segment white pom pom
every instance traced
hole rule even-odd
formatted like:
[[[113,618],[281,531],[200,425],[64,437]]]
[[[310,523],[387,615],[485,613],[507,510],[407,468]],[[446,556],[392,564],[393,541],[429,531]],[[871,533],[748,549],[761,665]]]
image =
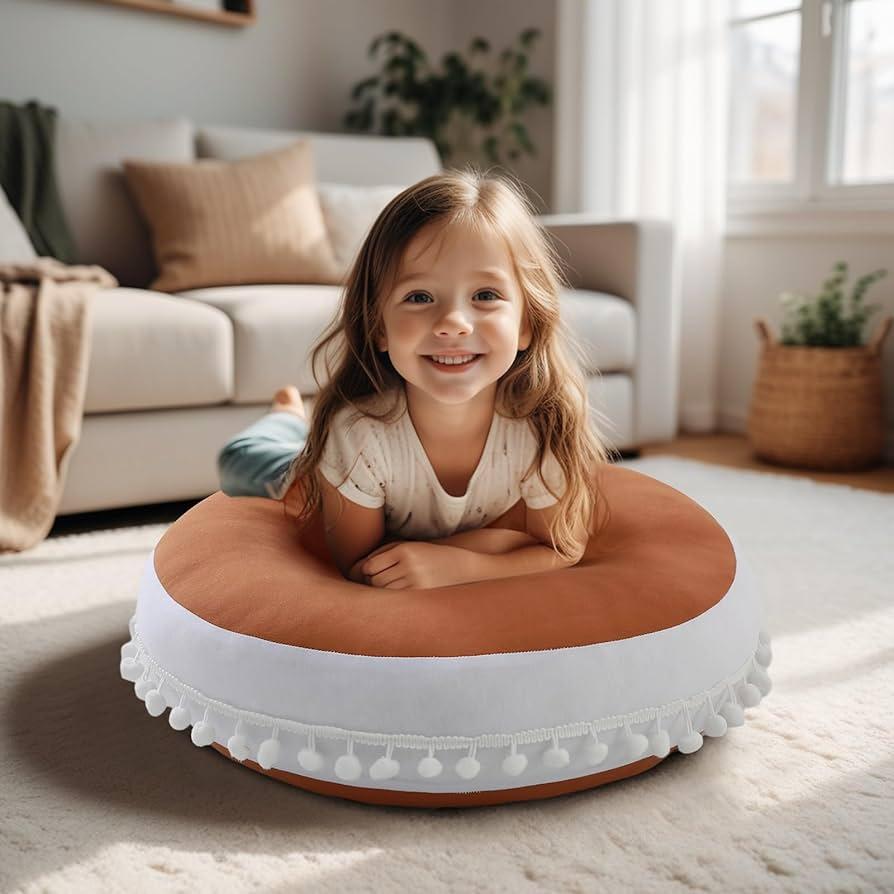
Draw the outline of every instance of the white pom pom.
[[[648,747],[650,754],[660,758],[666,757],[670,751],[670,739],[666,730],[658,730],[649,737],[648,742]]]
[[[473,757],[466,755],[457,762],[455,766],[456,773],[462,778],[468,780],[476,777],[480,771],[481,766],[479,761]]]
[[[649,745],[649,741],[647,737],[640,733],[630,733],[627,738],[626,748],[629,759],[634,760],[644,755],[648,749]]]
[[[148,693],[150,691],[156,688],[156,684],[150,680],[147,676],[142,676],[136,683],[134,688],[136,696],[143,701]]]
[[[421,759],[417,766],[417,773],[424,778],[431,778],[437,776],[441,773],[443,768],[441,762],[433,756],[429,755]]]
[[[759,689],[762,696],[768,695],[772,688],[772,682],[768,674],[760,669],[754,669],[750,675],[750,681]]]
[[[703,743],[703,738],[700,733],[695,730],[684,735],[678,742],[677,747],[679,751],[685,754],[693,753],[701,748]]]
[[[511,776],[517,776],[524,772],[528,762],[527,756],[520,753],[513,753],[506,757],[502,763],[502,769],[505,774]]]
[[[584,747],[584,754],[586,763],[590,766],[596,766],[602,763],[605,759],[608,753],[608,747],[605,743],[596,741],[590,741]]]
[[[340,779],[347,780],[354,780],[360,777],[362,771],[362,767],[358,758],[352,754],[343,754],[335,761],[335,773]]]
[[[764,645],[770,645],[770,637],[766,631],[761,630],[759,633],[759,642]]]
[[[570,756],[567,749],[560,747],[551,747],[543,753],[542,758],[543,764],[550,768],[557,769],[567,766],[570,762]]]
[[[280,743],[278,739],[271,737],[262,742],[258,748],[257,761],[260,766],[264,769],[271,769],[279,758],[280,752]]]
[[[187,728],[190,724],[190,715],[185,707],[178,705],[171,710],[168,719],[169,724],[174,730],[181,731]]]
[[[372,765],[369,770],[369,774],[372,779],[379,780],[385,780],[397,776],[400,770],[400,765],[398,761],[384,756],[377,759]]]
[[[740,702],[746,707],[753,707],[759,705],[761,700],[761,693],[757,686],[751,683],[747,683],[740,688],[738,693]]]
[[[322,755],[315,750],[308,748],[304,748],[298,754],[298,761],[302,768],[309,772],[315,772],[320,770],[324,764],[324,759]]]
[[[147,693],[145,701],[147,712],[154,717],[160,716],[164,712],[167,707],[167,703],[164,695],[155,687]]]
[[[727,722],[729,727],[736,727],[744,725],[744,712],[741,706],[731,702],[724,705],[719,712]]]
[[[123,679],[130,682],[134,682],[138,681],[144,672],[144,666],[132,657],[124,657],[120,663],[120,674]]]
[[[772,661],[772,650],[770,646],[761,644],[755,652],[755,660],[764,667],[768,667]]]
[[[204,747],[210,745],[215,739],[215,730],[212,724],[203,719],[193,726],[191,734],[191,739],[194,745],[198,747]]]
[[[130,641],[121,646],[121,658],[134,658],[137,653],[137,648],[136,644]]]
[[[242,734],[235,734],[228,739],[227,748],[233,758],[241,763],[243,761],[250,756],[250,748],[246,739]]]
[[[728,729],[728,724],[725,718],[719,714],[712,714],[706,721],[703,733],[712,737],[719,737],[724,735]]]

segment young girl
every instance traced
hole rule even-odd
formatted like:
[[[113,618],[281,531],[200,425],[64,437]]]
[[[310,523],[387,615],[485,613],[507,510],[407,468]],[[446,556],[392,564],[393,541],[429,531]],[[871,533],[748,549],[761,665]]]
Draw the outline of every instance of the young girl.
[[[336,318],[311,353],[315,379],[318,355],[323,351],[328,380],[322,383],[308,424],[295,388],[279,392],[272,413],[231,441],[219,457],[223,488],[228,494],[260,493],[281,499],[295,482],[301,484],[299,523],[321,508],[328,546],[342,574],[355,581],[388,588],[429,587],[519,574],[576,564],[587,545],[598,497],[594,474],[610,453],[591,425],[585,385],[579,366],[567,359],[565,347],[578,348],[559,316],[560,266],[523,190],[502,177],[466,170],[436,174],[404,190],[385,207],[370,230],[349,272]],[[522,500],[525,533],[486,527]]]

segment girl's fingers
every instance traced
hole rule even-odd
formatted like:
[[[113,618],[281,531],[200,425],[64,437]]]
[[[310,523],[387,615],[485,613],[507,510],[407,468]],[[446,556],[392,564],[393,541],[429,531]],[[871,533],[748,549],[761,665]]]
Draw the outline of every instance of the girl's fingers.
[[[367,560],[363,565],[361,570],[368,575],[373,576],[399,564],[399,558],[386,555],[380,555]]]
[[[370,577],[373,586],[383,588],[388,586],[391,582],[402,579],[403,573],[397,566],[392,566]]]
[[[409,588],[409,584],[407,581],[407,579],[402,577],[386,585],[387,586],[384,588],[401,589]]]

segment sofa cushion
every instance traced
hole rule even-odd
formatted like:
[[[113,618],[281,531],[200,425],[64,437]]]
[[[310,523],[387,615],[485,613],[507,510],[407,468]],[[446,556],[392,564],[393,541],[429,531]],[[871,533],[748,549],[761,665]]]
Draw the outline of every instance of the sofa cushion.
[[[194,133],[192,123],[184,118],[132,121],[93,122],[60,117],[57,123],[55,143],[55,169],[61,202],[76,245],[79,264],[97,264],[112,272],[123,286],[146,287],[155,275],[150,236],[126,189],[121,162],[124,157],[163,162],[188,162],[194,159]]]
[[[636,352],[636,316],[634,307],[625,299],[605,293],[582,289],[564,289],[561,295],[561,313],[565,324],[579,343],[584,355],[581,359],[586,373],[591,374],[629,371],[633,369]]]
[[[0,263],[9,263],[13,264],[31,261],[37,258],[37,254],[26,230],[14,208],[11,206],[4,190],[0,186]]]
[[[267,403],[277,389],[287,383],[294,383],[304,395],[318,391],[310,367],[310,350],[337,313],[341,289],[333,286],[295,285],[260,285],[192,290],[180,294],[194,301],[207,303],[223,311],[232,319],[235,344],[235,377],[233,399],[235,403]],[[632,307],[625,300],[601,293],[576,290],[562,293],[562,313],[568,327],[576,336],[585,353],[584,363],[587,374],[632,370],[634,352],[634,316]],[[324,382],[324,367],[320,361],[316,371]]]
[[[223,311],[232,321],[234,340],[234,379],[233,402],[245,404],[268,403],[276,390],[286,383],[294,383],[302,393],[316,393],[317,387],[310,369],[310,350],[334,317],[338,307],[341,289],[334,285],[263,285],[199,289],[180,293],[192,301],[205,303]],[[318,365],[318,374],[322,377],[322,367]]]
[[[233,375],[233,327],[225,314],[208,305],[143,290],[121,287],[98,291],[93,298],[91,332],[92,337],[84,413],[143,410],[152,408],[202,406],[228,401],[232,395]]]
[[[405,187],[389,185],[366,187],[346,184],[318,183],[317,188],[327,230],[340,270],[346,275],[368,232],[381,212]]]
[[[271,130],[236,126],[207,126],[197,129],[196,146],[197,156],[226,160],[234,160],[284,147],[300,139],[309,141],[312,145],[317,179],[321,182],[370,186],[385,184],[400,184],[407,186],[442,170],[440,160],[435,144],[426,137],[387,136],[364,134],[323,133],[304,131]]]
[[[196,288],[255,283],[338,283],[341,277],[327,232],[315,185],[312,150],[308,141],[300,141],[284,148],[232,162],[205,159],[192,164],[163,164],[125,160],[124,167],[128,185],[153,233],[153,246],[160,273],[151,285],[156,291],[175,292]]]

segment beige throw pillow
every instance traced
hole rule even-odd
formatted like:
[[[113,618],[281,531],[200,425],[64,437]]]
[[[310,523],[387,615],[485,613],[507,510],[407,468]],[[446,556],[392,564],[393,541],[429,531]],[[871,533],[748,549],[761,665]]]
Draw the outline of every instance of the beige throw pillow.
[[[339,283],[342,272],[331,247],[315,185],[311,144],[304,139],[285,148],[230,162],[206,159],[191,163],[162,163],[126,160],[122,162],[129,189],[150,230],[159,274],[150,287],[167,293],[209,286],[270,283]]]

